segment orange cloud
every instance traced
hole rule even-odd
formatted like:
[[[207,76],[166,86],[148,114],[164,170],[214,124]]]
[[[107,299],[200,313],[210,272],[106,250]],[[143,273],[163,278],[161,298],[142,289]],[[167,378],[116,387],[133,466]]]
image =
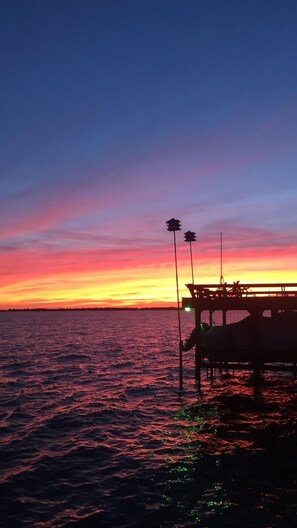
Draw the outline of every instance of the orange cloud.
[[[2,251],[1,262],[1,297],[0,308],[27,307],[112,306],[126,306],[175,305],[176,301],[174,258],[172,243],[170,237],[162,247],[158,242],[146,248],[140,247],[99,248],[52,250],[42,248]],[[296,244],[288,244],[288,235],[283,235],[277,242],[273,236],[262,244],[257,232],[247,240],[245,246],[242,240],[239,245],[234,238],[226,239],[226,246],[224,250],[223,271],[225,280],[232,283],[235,279],[244,282],[296,282],[296,270],[295,266]],[[218,282],[220,271],[219,249],[217,241],[198,242],[193,248],[195,279],[198,283]],[[178,261],[180,292],[181,296],[189,295],[184,285],[191,281],[189,247],[178,240]],[[255,243],[251,248],[251,237]]]

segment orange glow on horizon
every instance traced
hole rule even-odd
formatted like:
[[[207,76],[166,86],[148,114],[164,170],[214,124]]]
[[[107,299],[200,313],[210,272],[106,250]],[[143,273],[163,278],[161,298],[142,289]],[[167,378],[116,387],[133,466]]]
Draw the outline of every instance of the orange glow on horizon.
[[[26,252],[21,255],[8,254],[3,260],[2,267],[0,309],[21,308],[122,307],[143,307],[176,306],[176,294],[175,271],[172,248],[166,246],[163,252],[158,248],[140,250],[132,249],[119,253],[105,252],[99,260],[98,253],[91,250],[85,254],[71,251],[53,255],[39,255]],[[281,250],[276,248],[254,249],[227,250],[224,258],[223,269],[224,280],[229,283],[238,280],[242,283],[273,282],[297,282],[295,263],[296,247],[282,247]],[[203,252],[200,247],[194,259],[195,283],[219,283],[220,267],[218,257],[218,252],[206,247]],[[185,284],[191,282],[191,272],[187,246],[178,251],[178,266],[180,298],[189,294]],[[13,268],[13,273],[8,273]]]

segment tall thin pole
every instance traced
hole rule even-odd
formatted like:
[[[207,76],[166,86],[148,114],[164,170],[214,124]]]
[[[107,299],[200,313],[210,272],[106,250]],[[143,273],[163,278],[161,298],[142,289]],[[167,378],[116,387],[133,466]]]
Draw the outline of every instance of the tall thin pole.
[[[179,291],[178,272],[177,256],[176,241],[176,236],[175,231],[173,232],[174,238],[174,246],[175,260],[175,264],[176,284],[176,291],[177,299],[178,319],[179,339],[180,342],[181,340],[181,325],[180,310]]]
[[[222,231],[220,234],[220,284],[222,284],[224,283],[223,270],[223,255],[222,238]]]
[[[191,268],[192,280],[192,284],[194,284],[194,279],[193,264],[192,249],[192,244],[190,241],[190,250],[191,264]]]
[[[175,264],[176,286],[177,306],[178,320],[179,342],[179,387],[181,393],[183,389],[183,351],[181,335],[181,325],[180,310],[179,295],[178,272],[177,258],[176,241],[176,237],[175,232],[181,229],[180,221],[173,218],[166,222],[168,231],[173,231],[174,239],[174,248]]]
[[[190,250],[191,268],[192,280],[192,284],[194,284],[194,278],[193,265],[192,246],[192,242],[196,241],[196,233],[189,231],[187,231],[184,235],[184,237],[185,241],[190,243]]]

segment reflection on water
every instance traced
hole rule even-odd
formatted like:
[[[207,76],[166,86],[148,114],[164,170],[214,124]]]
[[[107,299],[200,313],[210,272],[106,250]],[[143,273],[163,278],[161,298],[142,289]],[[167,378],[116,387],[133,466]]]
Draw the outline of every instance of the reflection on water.
[[[199,400],[178,410],[175,416],[188,442],[187,455],[183,457],[182,463],[173,467],[171,471],[176,472],[176,479],[164,498],[174,513],[176,519],[190,519],[182,526],[256,526],[283,527],[296,526],[297,502],[296,484],[297,472],[296,450],[297,446],[296,423],[297,386],[293,377],[267,374],[255,392],[251,374],[241,373],[234,376],[222,376],[204,392]]]
[[[0,491],[2,499],[0,510],[3,528],[99,527],[219,527],[293,527],[296,520],[296,418],[297,386],[293,376],[266,374],[256,393],[249,373],[223,374],[213,383],[203,377],[202,394],[197,393],[193,377],[194,358],[190,351],[185,357],[185,394],[178,395],[178,343],[175,312],[131,311],[125,312],[66,312],[0,313],[1,383],[1,425],[0,429],[1,455]],[[193,321],[183,314],[183,327],[185,335],[192,329]]]

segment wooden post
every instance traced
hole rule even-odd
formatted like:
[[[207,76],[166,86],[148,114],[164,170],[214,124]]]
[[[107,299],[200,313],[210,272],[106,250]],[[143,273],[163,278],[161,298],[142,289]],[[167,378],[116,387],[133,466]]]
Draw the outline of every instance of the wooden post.
[[[212,326],[213,322],[212,316],[213,312],[213,310],[209,310],[209,325]]]
[[[201,313],[200,311],[197,307],[195,310],[195,326],[198,331],[198,336],[197,343],[195,347],[195,378],[197,382],[199,392],[201,389],[201,336]]]
[[[251,314],[251,325],[250,329],[251,335],[252,357],[253,357],[252,364],[253,371],[254,375],[254,384],[256,385],[259,383],[260,379],[260,363],[259,358],[258,341],[258,337],[257,335],[258,331],[257,326],[258,328],[257,320],[259,316],[259,314],[255,312]]]
[[[222,312],[223,324],[223,326],[226,326],[226,322],[227,322],[226,316],[227,310],[224,308]]]

